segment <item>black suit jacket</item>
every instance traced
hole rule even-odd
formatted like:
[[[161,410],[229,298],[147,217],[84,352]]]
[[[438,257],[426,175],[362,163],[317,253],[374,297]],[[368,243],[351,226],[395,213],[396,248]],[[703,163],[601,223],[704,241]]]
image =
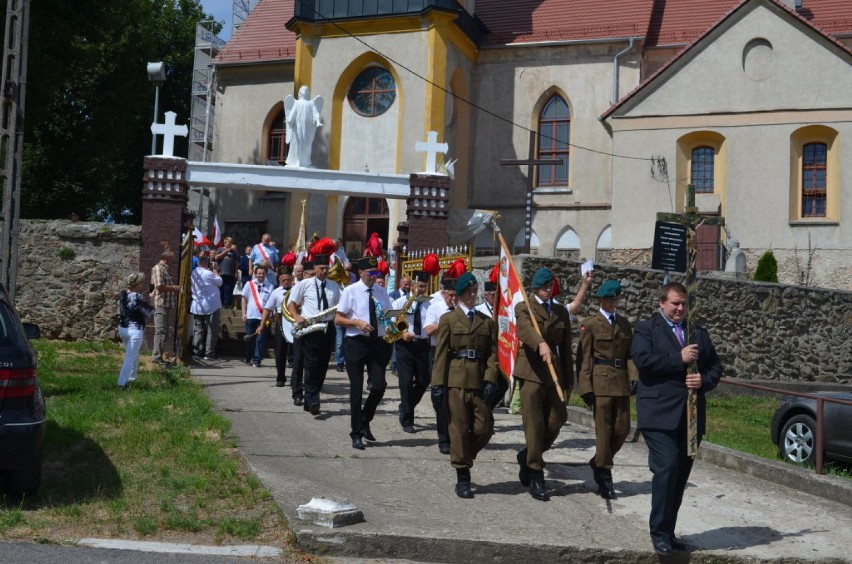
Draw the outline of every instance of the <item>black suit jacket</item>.
[[[676,430],[686,409],[688,392],[685,381],[688,366],[683,364],[680,354],[681,348],[670,326],[661,314],[657,313],[650,319],[640,322],[635,326],[631,352],[633,360],[639,372],[639,380],[637,390],[637,428],[642,429]],[[694,329],[696,342],[699,350],[698,367],[702,380],[702,387],[698,392],[697,405],[699,438],[705,433],[705,392],[714,389],[722,376],[722,366],[708,334],[704,328],[698,326]]]

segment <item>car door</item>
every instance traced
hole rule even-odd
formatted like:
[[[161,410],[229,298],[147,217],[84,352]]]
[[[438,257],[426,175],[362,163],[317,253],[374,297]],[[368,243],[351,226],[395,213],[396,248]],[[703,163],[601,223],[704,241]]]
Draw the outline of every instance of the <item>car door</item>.
[[[830,402],[825,402],[825,444],[826,452],[836,457],[852,460],[852,405],[847,405]],[[834,394],[835,398],[852,402],[852,393]]]

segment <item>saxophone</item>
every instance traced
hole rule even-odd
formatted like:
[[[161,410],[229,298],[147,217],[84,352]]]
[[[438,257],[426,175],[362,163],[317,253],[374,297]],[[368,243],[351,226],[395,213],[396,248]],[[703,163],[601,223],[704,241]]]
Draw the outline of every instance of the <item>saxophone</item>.
[[[403,320],[395,322],[390,318],[386,317],[384,309],[380,301],[376,300],[375,303],[376,320],[383,325],[385,332],[383,339],[388,343],[391,344],[402,338],[404,332],[407,328],[407,323]]]
[[[305,317],[302,323],[293,324],[293,338],[300,338],[308,334],[320,331],[325,332],[328,326],[328,322],[331,321],[339,306],[333,306],[319,312],[313,316]]]

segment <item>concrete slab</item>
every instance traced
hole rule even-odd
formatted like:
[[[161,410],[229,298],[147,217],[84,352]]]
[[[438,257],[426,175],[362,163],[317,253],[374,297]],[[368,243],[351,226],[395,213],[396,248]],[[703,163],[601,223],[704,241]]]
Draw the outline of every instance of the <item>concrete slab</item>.
[[[618,499],[608,503],[597,496],[588,463],[594,449],[594,430],[575,422],[587,420],[584,410],[575,410],[547,458],[546,478],[553,499],[545,504],[533,499],[518,481],[515,454],[524,444],[520,418],[500,410],[495,414],[496,434],[471,469],[476,497],[467,501],[454,496],[455,471],[437,448],[433,412],[427,398],[416,410],[417,434],[404,434],[397,421],[398,394],[396,377],[388,373],[388,390],[371,427],[378,440],[360,451],[350,448],[347,377],[331,368],[323,391],[321,415],[312,416],[291,403],[290,388],[275,388],[274,367],[253,368],[233,359],[191,367],[193,375],[204,385],[218,409],[231,419],[238,447],[289,519],[304,548],[325,556],[467,563],[485,561],[657,562],[648,535],[650,484],[646,447],[640,442],[629,443],[616,458],[614,476]],[[791,468],[793,474],[780,472],[776,462],[755,459],[745,464],[733,454],[734,465],[748,466],[749,474],[697,460],[686,492],[677,533],[698,550],[666,560],[698,562],[848,562],[852,539],[852,511],[847,503],[835,501],[848,494],[848,480],[814,476],[810,471]],[[350,500],[364,514],[365,522],[332,530],[297,521],[297,507],[316,497]],[[832,500],[801,491],[799,484],[815,480],[823,490],[840,492]],[[784,486],[751,475],[777,476],[794,482]]]

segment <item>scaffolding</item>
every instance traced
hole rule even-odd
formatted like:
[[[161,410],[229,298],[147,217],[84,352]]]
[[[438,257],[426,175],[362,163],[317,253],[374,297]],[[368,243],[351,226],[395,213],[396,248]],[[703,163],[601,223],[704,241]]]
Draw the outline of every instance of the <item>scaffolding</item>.
[[[233,4],[232,23],[232,34],[236,32],[236,31],[245,20],[257,4],[259,0],[234,0]]]
[[[196,24],[196,35],[191,97],[190,126],[189,161],[210,161],[212,154],[213,125],[215,116],[215,97],[213,60],[226,43],[212,32],[214,21],[207,21]]]

